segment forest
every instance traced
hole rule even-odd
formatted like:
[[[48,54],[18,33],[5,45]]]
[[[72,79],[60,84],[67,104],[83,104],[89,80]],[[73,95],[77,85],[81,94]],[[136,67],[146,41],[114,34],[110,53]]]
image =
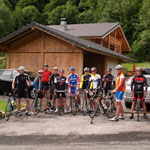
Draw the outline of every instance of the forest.
[[[60,24],[60,18],[66,18],[68,24],[76,24],[91,23],[114,22],[118,22],[120,23],[132,49],[132,50],[129,54],[129,56],[135,59],[140,62],[145,61],[150,61],[150,0],[0,0],[0,38],[1,38],[34,21],[45,25],[49,25]]]

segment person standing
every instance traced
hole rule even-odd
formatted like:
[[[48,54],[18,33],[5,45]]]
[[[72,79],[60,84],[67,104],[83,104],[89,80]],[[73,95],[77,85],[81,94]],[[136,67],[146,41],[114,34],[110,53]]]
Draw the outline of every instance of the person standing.
[[[114,118],[110,119],[112,121],[119,121],[119,119],[125,120],[124,119],[124,113],[122,103],[123,96],[126,88],[125,83],[125,76],[122,70],[122,66],[121,65],[117,65],[116,68],[118,75],[117,73],[116,85],[115,90],[114,88],[113,93],[116,93],[116,114]],[[119,114],[121,114],[120,118],[119,115]]]
[[[30,85],[30,80],[28,75],[24,73],[25,68],[24,66],[20,66],[18,69],[19,73],[20,74],[16,76],[12,83],[12,89],[14,92],[15,86],[16,84],[16,88],[18,96],[18,112],[19,116],[22,116],[21,111],[21,98],[25,98],[26,100],[26,110],[25,114],[28,116],[30,116],[29,109],[29,103],[28,92],[28,88]]]
[[[55,113],[59,112],[58,111],[58,110],[60,103],[59,105],[60,100],[59,102],[60,94],[62,94],[61,105],[63,102],[64,106],[64,111],[65,115],[67,112],[67,108],[66,97],[66,93],[65,92],[67,91],[68,87],[68,83],[67,79],[64,75],[64,70],[62,69],[59,71],[60,75],[61,76],[57,76],[54,81],[55,85],[56,95],[57,96],[56,103],[56,108]]]
[[[51,74],[51,73],[48,69],[49,65],[48,67],[48,64],[45,64],[44,67],[43,73],[44,71],[42,78],[42,89],[45,96],[46,97],[45,93],[47,94],[48,100],[50,104],[50,93],[49,82]]]
[[[42,71],[44,70],[39,70],[38,72],[39,74],[35,79],[33,83],[34,86],[37,94],[38,94],[38,98],[40,98],[42,102],[45,114],[49,114],[51,112],[48,108],[45,97],[42,90],[42,77],[44,72]]]
[[[131,86],[131,88],[133,99],[131,110],[131,116],[128,118],[133,119],[134,117],[134,111],[136,103],[138,98],[141,100],[141,103],[143,107],[144,113],[143,118],[146,119],[147,119],[146,111],[145,98],[146,93],[147,95],[147,90],[148,86],[146,77],[142,75],[142,73],[143,69],[141,67],[137,67],[136,70],[136,77],[135,75],[132,79]],[[145,86],[145,90],[144,92],[144,88]]]
[[[54,85],[55,78],[59,76],[58,71],[58,67],[53,67],[53,72],[51,76],[50,77],[50,92],[52,100],[52,104],[51,108],[54,109],[54,95],[55,83]]]

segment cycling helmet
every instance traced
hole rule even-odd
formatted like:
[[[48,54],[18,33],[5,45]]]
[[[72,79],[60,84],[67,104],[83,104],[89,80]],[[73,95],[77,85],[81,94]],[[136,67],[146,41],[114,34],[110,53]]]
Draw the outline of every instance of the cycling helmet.
[[[25,69],[25,67],[23,66],[21,66],[17,69],[20,71],[24,71]]]
[[[107,68],[107,71],[110,72],[112,71],[112,68]]]
[[[39,74],[43,74],[44,73],[43,70],[39,70],[38,72]]]
[[[92,71],[96,71],[96,67],[92,67],[91,70]]]
[[[116,70],[121,70],[122,68],[122,64],[121,66],[120,64],[116,66]]]
[[[44,67],[49,67],[49,65],[48,64],[44,64]]]
[[[70,71],[75,71],[75,67],[70,67]]]
[[[87,67],[85,67],[84,70],[84,72],[89,72],[91,70]]]
[[[143,71],[142,67],[138,67],[137,66],[136,71],[138,71],[142,72]]]
[[[60,69],[59,73],[60,71],[60,73],[64,73],[64,69]]]
[[[58,67],[53,67],[53,70],[57,70],[58,72]]]

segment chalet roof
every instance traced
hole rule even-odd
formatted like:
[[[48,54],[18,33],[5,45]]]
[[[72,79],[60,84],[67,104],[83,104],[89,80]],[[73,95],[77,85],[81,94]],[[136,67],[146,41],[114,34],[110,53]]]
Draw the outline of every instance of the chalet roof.
[[[65,33],[61,31],[54,29],[38,23],[33,22],[29,24],[16,31],[1,39],[0,40],[0,44],[1,46],[5,46],[10,43],[9,42],[11,39],[11,43],[14,37],[14,40],[17,36],[21,34],[27,32],[25,31],[31,30],[32,32],[32,27],[34,27],[43,31],[44,32],[49,33],[53,35],[57,36],[57,37],[72,43],[81,48],[87,51],[89,50],[89,51],[91,50],[96,53],[100,53],[106,55],[114,56],[118,58],[119,59],[127,60],[132,61],[132,59],[128,57],[111,50],[100,45],[90,41],[80,38],[76,36],[70,35],[72,34]]]
[[[67,29],[65,30],[64,31],[63,26],[59,25],[49,25],[48,27],[64,32],[75,36],[84,37],[95,37],[99,36],[102,37],[111,31],[119,25],[121,24],[117,23],[93,23],[91,24],[67,24]]]

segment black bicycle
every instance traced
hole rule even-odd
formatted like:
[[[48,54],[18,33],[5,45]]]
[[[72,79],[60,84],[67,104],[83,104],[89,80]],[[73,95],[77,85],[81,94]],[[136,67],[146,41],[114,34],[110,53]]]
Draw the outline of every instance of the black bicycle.
[[[33,114],[36,115],[41,111],[42,107],[42,100],[38,97],[38,93],[36,89],[34,92],[35,93],[35,97],[32,102],[30,106],[30,109]]]
[[[114,93],[110,90],[108,92],[108,96],[106,98],[106,103],[108,104],[107,107],[106,114],[108,118],[113,118],[115,116],[116,112],[116,102],[114,97]]]
[[[8,121],[9,120],[11,115],[12,115],[16,116],[18,113],[17,106],[18,108],[17,98],[17,94],[15,94],[9,93],[8,95],[8,99],[5,110],[5,120]]]
[[[75,115],[76,115],[76,114],[79,110],[79,105],[76,94],[76,90],[71,90],[72,94],[73,94],[72,97],[72,114]]]
[[[58,90],[57,89],[56,93],[59,93],[59,103],[58,112],[59,116],[63,114],[62,113],[64,112],[64,103],[62,97],[62,93],[66,93],[66,91]]]

